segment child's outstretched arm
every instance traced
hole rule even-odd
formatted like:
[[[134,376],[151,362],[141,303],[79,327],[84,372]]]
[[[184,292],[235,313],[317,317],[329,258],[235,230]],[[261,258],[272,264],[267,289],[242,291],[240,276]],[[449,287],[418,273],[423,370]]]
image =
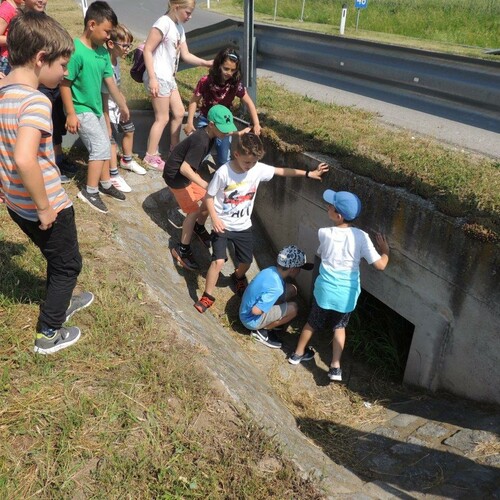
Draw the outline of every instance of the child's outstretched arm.
[[[50,204],[44,182],[42,172],[39,165],[37,156],[41,138],[41,131],[35,128],[29,127],[20,127],[18,130],[16,143],[14,149],[14,160],[23,184],[37,208],[37,214],[40,221],[39,229],[46,230],[50,228],[56,219],[57,214]]]
[[[247,108],[250,115],[253,127],[253,131],[256,135],[260,135],[261,129],[259,120],[256,108],[252,100],[247,91],[243,97],[242,97],[241,101]]]
[[[194,66],[211,67],[213,63],[213,60],[205,60],[194,55],[190,53],[186,42],[183,42],[180,46],[180,54],[184,62]]]
[[[196,130],[194,124],[194,117],[199,103],[201,99],[201,96],[196,96],[194,93],[188,105],[188,113],[186,126],[184,127],[184,131],[186,135],[190,135],[192,133]]]
[[[389,260],[389,253],[390,251],[386,236],[380,233],[376,233],[376,242],[379,249],[382,255],[380,259],[376,261],[372,264],[374,268],[381,271],[385,270]]]
[[[306,177],[317,180],[321,181],[323,176],[329,169],[329,165],[323,162],[318,165],[318,167],[314,170],[302,170],[290,168],[275,167],[275,175],[289,177]]]

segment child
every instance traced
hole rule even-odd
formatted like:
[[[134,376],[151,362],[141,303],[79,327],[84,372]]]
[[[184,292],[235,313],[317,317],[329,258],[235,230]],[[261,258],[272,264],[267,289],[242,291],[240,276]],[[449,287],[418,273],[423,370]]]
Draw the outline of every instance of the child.
[[[73,177],[78,172],[78,167],[68,161],[63,154],[62,146],[63,136],[66,135],[65,123],[66,119],[61,98],[59,85],[52,89],[40,84],[39,90],[48,97],[52,105],[52,112],[53,132],[52,136],[54,152],[57,165],[61,173],[61,179],[63,183],[69,181],[69,177]],[[24,5],[24,12],[34,11],[37,12],[44,12],[47,4],[47,0],[25,0]]]
[[[119,108],[113,100],[109,98],[107,87],[103,84],[102,89],[104,104],[104,110],[106,118],[111,128],[110,140],[111,144],[110,174],[113,185],[121,191],[130,193],[131,189],[121,175],[119,175],[117,161],[117,145],[116,140],[123,134],[122,146],[123,154],[120,160],[120,166],[125,169],[140,175],[146,174],[146,170],[133,159],[132,152],[135,127],[131,120],[125,122],[121,120]],[[118,60],[126,55],[132,45],[133,40],[133,36],[126,26],[120,24],[111,32],[110,39],[105,43],[110,56],[114,74],[114,78],[117,84],[120,89],[121,78],[120,67]]]
[[[34,351],[41,354],[50,354],[70,346],[80,339],[80,328],[62,326],[76,311],[88,306],[94,300],[90,292],[71,298],[82,266],[72,204],[61,184],[52,147],[51,103],[44,95],[35,89],[41,84],[51,87],[57,86],[66,73],[66,65],[73,50],[73,43],[69,35],[60,24],[43,13],[30,12],[18,14],[11,22],[9,34],[10,59],[12,66],[10,74],[0,81],[0,139],[3,145],[0,149],[0,178],[10,216],[41,251],[47,262],[46,297],[40,308]]]
[[[358,217],[361,211],[361,202],[355,194],[348,192],[337,192],[327,189],[322,196],[327,205],[328,215],[334,227],[321,228],[318,232],[320,244],[318,251],[321,258],[319,275],[315,281],[313,302],[308,321],[302,331],[295,352],[289,357],[289,363],[295,365],[314,358],[314,351],[306,348],[315,330],[333,326],[333,356],[328,375],[331,381],[342,381],[340,361],[345,341],[345,329],[348,324],[351,312],[354,310],[361,290],[360,283],[359,265],[362,257],[377,270],[383,271],[389,262],[389,247],[384,236],[377,233],[376,240],[383,255],[378,254],[367,233],[352,226],[352,221]]]
[[[260,135],[260,124],[256,109],[241,80],[241,63],[239,54],[233,48],[225,48],[217,54],[207,76],[203,76],[198,82],[188,107],[188,114],[185,132],[188,135],[194,131],[194,117],[197,107],[201,104],[200,114],[195,128],[206,127],[208,110],[215,104],[221,104],[231,109],[234,98],[238,97],[247,108],[250,115],[254,134]],[[230,136],[222,140],[216,139],[216,147],[217,157],[216,162],[217,168],[230,160]]]
[[[253,241],[251,227],[251,216],[258,186],[260,182],[271,180],[274,175],[290,177],[309,177],[319,181],[328,168],[328,164],[320,163],[317,169],[313,171],[274,167],[258,162],[264,155],[263,143],[255,133],[246,133],[240,137],[234,153],[234,159],[224,165],[217,170],[207,190],[206,203],[212,222],[212,226],[215,234],[212,234],[212,246],[213,250],[212,261],[207,274],[205,290],[202,296],[193,306],[202,314],[216,301],[213,295],[219,274],[227,257],[226,251],[229,240],[234,244],[237,266],[232,276],[238,294],[242,295],[247,285],[247,281],[245,275],[251,264],[253,256]]]
[[[163,176],[182,210],[187,214],[182,227],[181,244],[171,250],[173,257],[185,268],[191,270],[200,269],[193,257],[190,246],[193,230],[206,246],[210,246],[210,236],[204,226],[208,214],[204,203],[199,204],[205,196],[208,184],[197,172],[198,167],[212,146],[215,138],[223,138],[226,134],[233,133],[237,130],[234,124],[232,115],[228,108],[221,105],[217,105],[212,107],[208,114],[209,123],[206,128],[201,129],[190,135],[175,147],[169,156],[163,172]]]
[[[212,62],[200,58],[190,53],[187,45],[183,24],[191,18],[195,5],[195,0],[170,0],[168,12],[156,21],[149,33],[143,51],[146,70],[144,74],[144,84],[147,90],[151,95],[155,119],[150,131],[147,146],[147,151],[144,161],[151,167],[162,171],[166,163],[161,159],[158,151],[159,143],[164,130],[169,120],[169,114],[173,114],[170,126],[171,139],[170,144],[170,151],[176,146],[180,137],[180,129],[184,114],[184,107],[176,84],[175,77],[179,61],[179,55],[187,64],[210,67]]]
[[[112,185],[108,169],[104,170],[105,162],[110,159],[110,143],[108,130],[103,113],[103,104],[101,94],[101,88],[103,80],[120,110],[123,121],[129,120],[129,112],[125,101],[114,80],[110,57],[103,45],[108,39],[112,30],[117,24],[116,14],[106,2],[98,0],[89,5],[84,21],[85,28],[81,37],[74,40],[75,44],[75,51],[68,64],[68,75],[61,85],[61,95],[67,115],[66,128],[71,133],[78,133],[89,153],[87,184],[77,195],[79,199],[88,204],[94,209],[102,213],[107,213],[108,209],[99,196],[99,191],[121,201],[126,197]]]
[[[239,311],[239,317],[244,326],[251,331],[251,337],[271,348],[281,348],[282,344],[278,340],[273,339],[270,331],[288,323],[297,315],[298,307],[296,302],[288,302],[297,295],[297,289],[292,283],[284,283],[287,278],[296,278],[301,269],[311,270],[315,266],[311,263],[306,263],[306,254],[294,245],[290,245],[283,248],[279,253],[277,259],[277,266],[272,266],[261,271],[257,275],[250,283],[244,292]]]
[[[18,10],[23,4],[25,0],[3,0],[0,6],[0,71],[6,76],[10,71],[11,67],[8,60],[8,56],[7,37],[9,29],[9,25],[11,21],[18,12]]]

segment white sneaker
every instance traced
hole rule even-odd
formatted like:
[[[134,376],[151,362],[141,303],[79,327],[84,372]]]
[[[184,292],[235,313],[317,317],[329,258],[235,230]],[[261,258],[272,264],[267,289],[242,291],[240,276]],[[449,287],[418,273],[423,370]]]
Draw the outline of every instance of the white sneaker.
[[[126,192],[127,193],[132,191],[131,187],[127,184],[124,178],[120,175],[114,175],[116,176],[111,176],[111,182],[113,186],[117,189],[122,192]]]
[[[126,162],[121,159],[120,162],[120,167],[124,169],[128,170],[140,175],[145,175],[146,173],[146,169],[139,165],[135,160],[131,160],[130,162]]]

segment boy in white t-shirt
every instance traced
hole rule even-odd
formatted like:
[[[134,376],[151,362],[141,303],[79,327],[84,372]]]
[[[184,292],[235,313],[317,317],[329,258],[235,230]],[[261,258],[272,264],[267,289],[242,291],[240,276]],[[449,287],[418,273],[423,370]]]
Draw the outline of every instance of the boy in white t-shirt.
[[[259,161],[264,156],[264,148],[259,136],[253,133],[246,133],[241,136],[237,142],[234,153],[234,159],[219,168],[208,186],[206,201],[207,208],[212,221],[213,232],[212,237],[212,261],[207,274],[205,290],[202,296],[193,306],[202,314],[216,301],[213,295],[219,275],[227,258],[227,242],[233,242],[237,265],[232,277],[238,295],[242,296],[248,283],[245,275],[251,264],[253,256],[253,241],[251,216],[259,183],[271,180],[274,175],[290,177],[308,177],[320,181],[322,176],[328,169],[328,164],[320,163],[314,171],[269,166]]]
[[[320,245],[318,250],[321,260],[319,274],[315,282],[313,302],[308,321],[302,331],[295,351],[288,359],[289,363],[296,365],[303,361],[308,361],[314,357],[314,351],[307,346],[315,330],[332,326],[333,332],[333,356],[328,375],[330,380],[342,381],[340,361],[345,341],[345,329],[349,321],[350,315],[355,308],[361,290],[359,266],[362,257],[377,270],[383,271],[389,262],[389,247],[384,235],[376,234],[376,242],[383,255],[377,252],[367,233],[351,225],[352,221],[358,217],[361,211],[361,202],[355,194],[348,192],[337,192],[327,189],[322,195],[327,204],[328,215],[334,227],[320,228],[318,234]]]

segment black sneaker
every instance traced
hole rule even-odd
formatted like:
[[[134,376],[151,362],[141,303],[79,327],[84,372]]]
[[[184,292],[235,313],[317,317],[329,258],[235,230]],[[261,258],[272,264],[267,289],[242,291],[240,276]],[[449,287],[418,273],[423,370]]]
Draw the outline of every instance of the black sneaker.
[[[73,296],[71,300],[70,304],[66,312],[66,317],[65,322],[69,321],[70,318],[77,312],[91,305],[94,299],[94,295],[90,292],[84,292],[80,294]]]
[[[75,327],[62,327],[58,330],[50,329],[45,329],[41,332],[37,332],[34,349],[34,352],[45,355],[54,353],[58,351],[66,348],[74,344],[79,340],[81,333],[79,328]]]
[[[82,201],[86,203],[96,210],[102,213],[108,213],[108,208],[101,199],[99,193],[88,193],[85,188],[78,193],[77,197]]]
[[[61,162],[57,164],[61,172],[69,178],[73,178],[78,172],[80,169],[78,166],[70,162],[67,158],[63,158]]]
[[[124,193],[116,188],[113,184],[108,188],[104,188],[101,183],[100,185],[99,183],[99,191],[104,194],[113,198],[119,201],[125,201],[126,197]]]
[[[329,370],[328,374],[328,378],[332,381],[342,381],[342,370],[339,368],[332,368],[332,366]]]
[[[199,270],[199,265],[194,259],[192,252],[190,251],[186,254],[182,254],[177,246],[171,249],[171,253],[174,258],[181,266],[189,270]]]
[[[291,364],[296,365],[304,361],[308,361],[314,358],[315,353],[313,349],[309,348],[307,348],[304,353],[303,355],[299,355],[295,353],[294,353],[288,358],[288,362]]]
[[[242,297],[244,293],[244,292],[248,285],[248,281],[246,277],[247,276],[240,277],[239,279],[236,275],[236,272],[235,272],[231,274],[231,278],[233,282],[234,288],[235,293],[239,296]]]
[[[206,227],[202,227],[202,229],[197,231],[195,228],[194,233],[204,245],[206,248],[210,248],[211,244],[211,236],[205,228]]]
[[[269,331],[265,329],[259,329],[251,331],[251,337],[255,338],[258,341],[271,348],[276,348],[278,349],[282,347],[282,343],[276,339],[272,338],[269,334]]]

